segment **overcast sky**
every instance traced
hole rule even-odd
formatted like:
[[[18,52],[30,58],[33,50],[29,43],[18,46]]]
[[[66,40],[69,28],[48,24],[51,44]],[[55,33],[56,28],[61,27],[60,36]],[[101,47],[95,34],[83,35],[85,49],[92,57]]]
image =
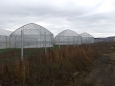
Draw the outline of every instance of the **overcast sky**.
[[[89,33],[95,37],[100,37],[115,36],[115,1],[113,0],[0,0],[0,28],[2,29],[6,29],[11,30],[13,31],[26,24],[31,23],[35,23],[44,27],[51,31],[54,35],[56,35],[62,31],[68,29],[74,30],[75,31],[80,34],[81,33],[85,32]]]

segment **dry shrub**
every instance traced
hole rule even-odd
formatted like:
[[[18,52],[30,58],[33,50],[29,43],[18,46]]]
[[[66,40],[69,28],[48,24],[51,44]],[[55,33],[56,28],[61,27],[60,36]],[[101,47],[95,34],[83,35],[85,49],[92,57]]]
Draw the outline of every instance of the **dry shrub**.
[[[31,55],[28,57],[23,57],[25,58],[23,62],[20,62],[19,59],[15,60],[14,62],[4,63],[0,66],[2,71],[0,71],[0,75],[2,79],[0,79],[0,85],[7,85],[3,82],[5,82],[9,85],[8,86],[24,85],[23,86],[27,85],[28,86],[36,86],[34,85],[41,86],[50,86],[52,85],[57,86],[66,85],[71,82],[70,79],[74,74],[74,73],[79,72],[88,71],[88,67],[89,69],[93,64],[94,59],[99,56],[98,55],[97,52],[90,46],[91,47],[87,46],[62,46],[59,50],[58,48],[54,49],[48,49],[47,52],[46,56],[43,52],[39,53],[38,50],[33,49],[33,51],[31,51]],[[4,76],[6,77],[3,77]]]
[[[98,55],[96,51],[90,47],[88,46],[85,47],[81,46],[70,46],[68,47],[62,47],[61,49],[49,50],[48,49],[46,57],[47,63],[51,64],[49,63],[60,63],[60,62],[65,64],[69,64],[68,63],[72,64],[72,66],[77,66],[75,67],[79,69],[80,68],[84,69],[91,66],[92,65],[95,58],[99,56]]]

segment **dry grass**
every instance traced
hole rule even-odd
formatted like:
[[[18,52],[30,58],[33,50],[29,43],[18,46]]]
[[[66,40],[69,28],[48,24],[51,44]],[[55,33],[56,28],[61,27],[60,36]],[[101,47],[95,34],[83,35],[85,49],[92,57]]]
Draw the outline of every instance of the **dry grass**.
[[[92,86],[90,85],[84,85],[83,81],[80,79],[86,76],[84,73],[88,72],[93,65],[93,62],[96,57],[98,57],[98,53],[91,47],[87,46],[69,46],[71,47],[63,46],[65,47],[61,47],[61,49],[55,48],[57,49],[49,49],[47,50],[47,54],[45,55],[41,51],[41,53],[35,50],[31,51],[31,55],[27,57],[26,55],[22,64],[19,60],[19,59],[14,60],[16,61],[5,61],[0,64],[0,85],[5,86],[43,86],[76,86],[76,84],[78,84],[82,86]],[[12,56],[14,55],[10,55],[8,56]],[[13,56],[17,57],[16,55]],[[15,54],[17,54],[16,51]]]

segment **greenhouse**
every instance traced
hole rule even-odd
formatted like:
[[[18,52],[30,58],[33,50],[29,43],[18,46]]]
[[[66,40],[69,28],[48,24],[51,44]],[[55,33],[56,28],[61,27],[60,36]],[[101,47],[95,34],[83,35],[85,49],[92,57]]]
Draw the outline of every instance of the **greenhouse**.
[[[55,44],[58,45],[77,45],[81,44],[81,39],[79,35],[80,34],[78,34],[75,32],[71,30],[67,29],[68,30],[63,31],[56,36],[55,39]]]
[[[0,49],[10,48],[9,47],[9,37],[11,33],[12,32],[7,30],[1,29],[0,30]]]
[[[21,48],[21,44],[23,40],[23,47],[26,48],[35,48],[48,47],[52,47],[53,45],[54,37],[52,33],[50,31],[43,27],[39,25],[32,23],[25,25],[14,31],[10,36],[10,47],[13,48]]]
[[[91,35],[87,33],[82,33],[81,35],[80,33],[81,39],[81,43],[84,44],[89,44],[94,43],[94,37]]]

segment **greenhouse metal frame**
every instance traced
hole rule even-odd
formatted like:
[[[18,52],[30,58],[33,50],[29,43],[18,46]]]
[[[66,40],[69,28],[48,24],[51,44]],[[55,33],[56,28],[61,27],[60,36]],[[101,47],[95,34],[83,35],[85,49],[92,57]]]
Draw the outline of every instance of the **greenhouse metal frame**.
[[[11,33],[12,32],[7,30],[1,29],[0,30],[0,49],[10,48],[9,47],[9,37]]]
[[[78,34],[74,31],[68,29],[66,30],[65,30],[59,33],[55,38],[55,44],[58,45],[80,45],[81,43],[81,39],[79,35],[80,34]]]
[[[85,32],[81,34],[80,33],[81,39],[81,43],[84,44],[90,44],[94,43],[94,37],[91,35]]]
[[[10,36],[10,48],[21,48],[21,39],[22,41],[21,33],[23,30],[23,48],[36,48],[49,47],[53,47],[54,36],[53,35],[50,31],[43,27],[39,25],[32,23],[28,23],[30,24],[27,24],[19,28],[13,32]]]

